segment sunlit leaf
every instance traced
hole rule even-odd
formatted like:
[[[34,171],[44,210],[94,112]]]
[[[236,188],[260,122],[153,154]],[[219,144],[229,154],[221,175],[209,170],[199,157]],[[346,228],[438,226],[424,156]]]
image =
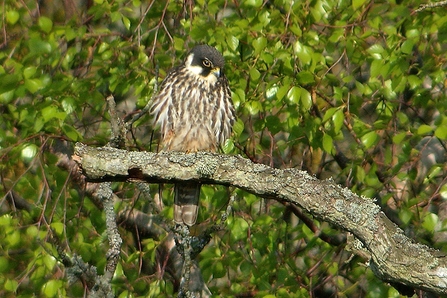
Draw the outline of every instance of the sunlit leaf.
[[[124,27],[128,30],[130,30],[131,24],[131,23],[130,19],[124,16],[122,16],[122,21],[124,25]]]
[[[9,24],[13,25],[19,20],[20,16],[19,12],[18,12],[14,10],[10,10],[6,12],[6,19]]]
[[[323,138],[322,146],[324,150],[325,151],[331,154],[333,153],[335,149],[332,137],[329,135],[324,133]]]
[[[257,81],[260,77],[261,75],[259,71],[255,68],[251,68],[250,71],[250,76],[252,80]]]
[[[375,145],[379,138],[378,134],[374,131],[371,131],[362,136],[361,139],[362,144],[364,145],[366,149],[368,149]]]
[[[228,37],[227,38],[226,40],[227,44],[231,50],[236,51],[239,45],[239,40],[236,36],[232,35]]]
[[[310,63],[312,55],[310,49],[298,41],[294,44],[294,50],[302,64],[306,64]]]
[[[412,53],[414,45],[414,44],[413,40],[409,39],[405,41],[404,41],[401,47],[401,51],[406,54],[408,54]]]
[[[53,24],[52,20],[47,17],[43,16],[40,16],[38,22],[39,26],[45,33],[49,33],[52,30]]]
[[[226,154],[231,153],[234,149],[234,143],[231,139],[227,139],[222,147],[224,153]]]
[[[5,290],[9,291],[10,292],[16,292],[18,287],[18,282],[14,280],[8,279],[4,282],[4,286]]]
[[[422,227],[427,231],[431,233],[433,233],[435,230],[436,226],[438,222],[438,217],[436,214],[430,213],[423,218]]]
[[[29,46],[31,53],[32,54],[38,56],[43,54],[47,54],[51,53],[52,49],[51,44],[48,42],[37,38],[33,38],[29,40]]]
[[[446,140],[447,138],[447,126],[445,125],[443,125],[436,128],[435,131],[434,135],[441,140]]]
[[[366,1],[364,0],[353,0],[352,3],[353,7],[355,10],[361,7]]]
[[[260,7],[262,4],[263,3],[262,0],[248,0],[243,2],[245,3],[243,4],[250,6],[256,7]]]
[[[341,129],[343,126],[345,117],[342,109],[337,109],[333,116],[332,115],[332,119],[334,123],[334,129],[335,133],[338,133]]]
[[[240,136],[242,133],[244,129],[244,124],[243,122],[239,117],[234,124],[233,126],[233,130],[236,136]]]
[[[257,55],[261,53],[265,48],[267,44],[267,39],[264,37],[260,37],[256,39],[255,39],[252,44],[255,51],[255,55]]]
[[[21,151],[21,156],[24,161],[31,161],[36,155],[38,151],[38,147],[34,144],[26,144]]]
[[[303,88],[300,88],[300,101],[302,109],[306,111],[310,109],[312,105],[312,100],[311,95],[309,91]]]
[[[422,125],[420,125],[417,130],[417,134],[420,135],[425,135],[433,131],[433,128],[431,126],[424,124]]]
[[[57,293],[58,295],[58,290],[60,289],[61,285],[61,281],[59,280],[49,280],[49,281],[45,283],[42,287],[42,294],[46,297],[56,297]]]
[[[325,113],[323,117],[323,122],[325,122],[329,120],[334,114],[338,109],[339,111],[339,108],[335,107],[331,107],[333,108],[329,108]]]
[[[287,98],[291,103],[298,104],[301,97],[302,90],[300,87],[294,86],[288,91],[287,96]]]
[[[396,144],[401,144],[402,142],[405,138],[407,134],[406,132],[402,132],[402,133],[397,134],[393,136],[393,143]]]
[[[230,225],[231,227],[231,236],[235,242],[236,241],[246,238],[248,226],[248,223],[243,219],[239,217],[235,217],[231,223]]]
[[[24,85],[29,92],[31,93],[35,93],[42,88],[43,88],[43,82],[39,79],[25,79],[25,83]]]

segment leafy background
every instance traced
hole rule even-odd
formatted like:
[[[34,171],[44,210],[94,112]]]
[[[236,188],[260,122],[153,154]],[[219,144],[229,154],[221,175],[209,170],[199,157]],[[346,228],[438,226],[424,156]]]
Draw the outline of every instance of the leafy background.
[[[70,283],[51,239],[50,229],[61,239],[67,254],[78,256],[103,271],[107,246],[104,214],[83,191],[72,183],[70,172],[58,167],[57,147],[62,143],[72,146],[77,141],[99,146],[106,144],[111,136],[105,97],[113,93],[121,116],[127,119],[148,103],[158,83],[170,68],[178,63],[195,44],[211,44],[223,53],[238,117],[233,136],[222,150],[229,154],[241,154],[257,162],[280,168],[296,167],[307,171],[321,179],[329,177],[360,194],[377,200],[386,214],[413,239],[447,252],[445,163],[447,131],[446,66],[447,12],[441,7],[416,11],[422,1],[261,1],[137,1],[21,1],[5,0],[1,8],[2,39],[0,57],[0,248],[0,293],[3,297],[58,296],[83,296],[85,286],[79,281]],[[198,257],[203,278],[215,295],[252,297],[340,296],[357,297],[399,297],[397,290],[376,278],[361,258],[344,249],[344,233],[274,201],[261,199],[239,190],[231,190],[237,199],[224,231],[216,234],[213,240]],[[146,263],[153,263],[162,240],[142,239],[137,245],[131,232],[122,227],[120,231],[125,239],[113,286],[118,297],[155,296],[173,296],[176,285],[169,273],[158,275]],[[202,191],[202,203],[199,219],[206,226],[214,223],[228,202],[228,190],[207,185]],[[153,134],[148,117],[143,117],[133,127],[126,144],[129,150],[157,150],[157,137]],[[116,209],[133,208],[146,210],[148,203],[134,185],[116,183],[113,190],[122,200]],[[166,186],[163,193],[164,207],[162,214],[168,222],[172,216],[171,188]],[[340,241],[326,241],[321,234]]]

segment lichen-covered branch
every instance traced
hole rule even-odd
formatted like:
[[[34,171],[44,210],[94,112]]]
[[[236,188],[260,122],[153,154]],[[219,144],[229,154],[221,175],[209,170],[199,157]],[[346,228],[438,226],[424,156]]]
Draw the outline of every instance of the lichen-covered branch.
[[[440,7],[447,6],[447,1],[440,1],[436,2],[430,2],[425,4],[421,4],[415,11],[416,12],[421,12],[428,9],[438,8]]]
[[[174,182],[180,180],[196,180],[200,182],[235,186],[257,195],[297,205],[315,216],[355,235],[371,255],[370,265],[375,274],[384,280],[426,290],[440,294],[447,294],[447,257],[438,251],[414,242],[404,235],[403,231],[388,219],[373,200],[359,196],[329,180],[319,180],[302,171],[291,169],[282,170],[255,163],[241,157],[206,153],[187,154],[181,153],[167,153],[131,152],[105,147],[97,148],[76,144],[74,159],[79,163],[88,179],[92,181],[119,181]]]

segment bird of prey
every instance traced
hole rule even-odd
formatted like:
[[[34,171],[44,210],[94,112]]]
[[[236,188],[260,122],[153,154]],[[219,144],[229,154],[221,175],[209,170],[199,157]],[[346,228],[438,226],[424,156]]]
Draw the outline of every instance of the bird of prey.
[[[159,92],[155,97],[149,111],[153,115],[154,125],[160,127],[162,150],[185,152],[190,153],[200,151],[215,152],[230,136],[235,119],[235,112],[232,102],[228,80],[224,74],[224,59],[220,52],[213,47],[206,45],[198,45],[191,50],[182,64],[172,69],[161,84]],[[184,181],[176,183],[174,187],[174,221],[179,224],[194,225],[197,219],[200,190],[200,183]]]

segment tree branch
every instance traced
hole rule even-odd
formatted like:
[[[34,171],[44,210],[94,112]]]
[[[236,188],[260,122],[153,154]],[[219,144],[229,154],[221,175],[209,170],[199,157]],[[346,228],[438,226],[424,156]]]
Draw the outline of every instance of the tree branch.
[[[294,169],[275,169],[261,164],[257,164],[238,156],[231,156],[200,152],[195,154],[169,153],[130,152],[106,147],[94,148],[78,143],[75,148],[74,160],[80,164],[88,180],[100,182],[109,181],[144,181],[152,183],[167,182],[171,183],[181,180],[192,180],[213,184],[232,185],[257,195],[297,205],[316,217],[351,233],[360,240],[371,255],[370,266],[377,276],[386,281],[397,283],[441,294],[447,294],[447,256],[424,245],[415,243],[404,235],[403,231],[387,218],[373,200],[359,196],[329,180],[319,180],[302,171]]]

